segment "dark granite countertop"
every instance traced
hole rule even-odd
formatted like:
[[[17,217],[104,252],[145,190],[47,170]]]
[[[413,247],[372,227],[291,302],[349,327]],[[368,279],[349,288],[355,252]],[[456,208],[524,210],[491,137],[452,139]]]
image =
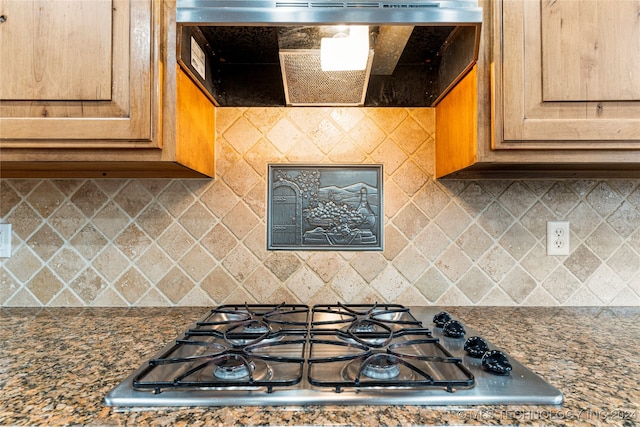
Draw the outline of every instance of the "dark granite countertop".
[[[563,392],[566,400],[562,406],[480,406],[476,407],[398,406],[346,407],[335,406],[186,408],[118,413],[103,405],[104,395],[136,368],[203,315],[207,308],[48,308],[42,309],[0,308],[0,425],[56,426],[61,425],[189,425],[404,425],[462,424],[477,425],[618,425],[631,426],[640,424],[640,307],[578,308],[448,307],[448,311],[529,367]]]

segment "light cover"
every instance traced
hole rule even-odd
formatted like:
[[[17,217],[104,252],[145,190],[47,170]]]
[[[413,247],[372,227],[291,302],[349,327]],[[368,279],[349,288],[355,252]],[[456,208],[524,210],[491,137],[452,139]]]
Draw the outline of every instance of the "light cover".
[[[369,26],[350,26],[345,28],[348,30],[348,35],[343,37],[335,36],[332,38],[321,38],[321,67],[322,71],[342,71],[365,70],[367,65],[369,50]]]

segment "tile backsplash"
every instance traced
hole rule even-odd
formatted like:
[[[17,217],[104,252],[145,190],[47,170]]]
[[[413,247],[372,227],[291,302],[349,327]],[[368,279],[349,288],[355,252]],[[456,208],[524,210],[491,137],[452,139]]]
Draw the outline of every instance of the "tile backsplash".
[[[216,180],[126,179],[3,179],[0,183],[0,222],[13,224],[13,255],[0,260],[0,304],[4,306],[143,306],[214,305],[229,302],[395,302],[414,305],[640,305],[640,180],[433,180],[435,109],[317,108],[218,108]],[[380,163],[384,164],[384,252],[266,251],[266,220],[267,164],[288,162],[361,164]],[[546,220],[570,220],[571,254],[566,257],[546,256]]]

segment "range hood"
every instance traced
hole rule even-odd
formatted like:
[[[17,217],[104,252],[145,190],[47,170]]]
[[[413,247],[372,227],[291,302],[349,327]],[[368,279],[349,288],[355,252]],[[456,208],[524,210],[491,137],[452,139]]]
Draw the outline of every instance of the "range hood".
[[[474,65],[478,57],[482,12],[475,0],[388,0],[384,1],[300,0],[177,0],[178,46],[178,61],[218,106],[337,106],[414,107],[435,106],[446,94]],[[323,70],[323,39],[351,38],[357,28],[365,27],[369,44],[361,69]]]

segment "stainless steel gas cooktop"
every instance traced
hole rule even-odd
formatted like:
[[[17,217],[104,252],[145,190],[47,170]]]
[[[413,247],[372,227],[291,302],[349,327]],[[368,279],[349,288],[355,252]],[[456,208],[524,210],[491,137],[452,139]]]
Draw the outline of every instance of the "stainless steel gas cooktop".
[[[448,405],[509,404],[562,404],[563,396],[560,391],[447,313],[433,307],[406,307],[394,304],[334,304],[309,306],[285,303],[277,305],[224,305],[211,310],[191,328],[128,377],[105,397],[105,405],[123,408],[132,407],[281,405]]]

